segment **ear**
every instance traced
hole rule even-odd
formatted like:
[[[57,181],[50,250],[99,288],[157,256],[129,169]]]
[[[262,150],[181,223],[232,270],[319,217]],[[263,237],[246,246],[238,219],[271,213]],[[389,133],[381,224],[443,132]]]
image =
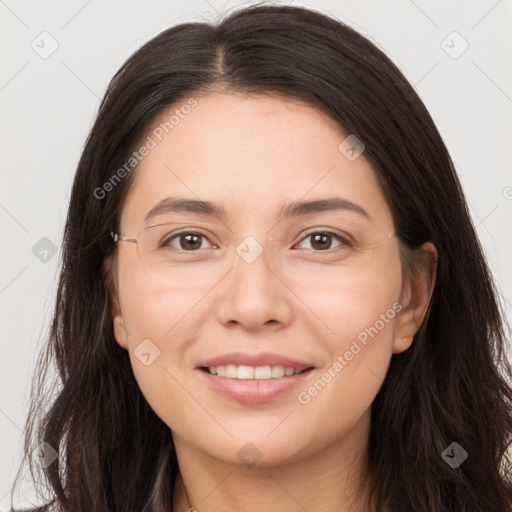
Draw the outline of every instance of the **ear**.
[[[398,313],[395,329],[395,338],[392,353],[401,353],[410,347],[414,336],[421,326],[426,314],[434,288],[436,280],[438,254],[434,245],[430,242],[427,242],[415,250],[414,262],[409,276],[405,277],[402,289],[400,304],[402,305],[402,310]]]
[[[112,260],[105,260],[103,267],[104,275],[109,276],[105,279],[108,284],[107,289],[111,307],[110,309],[113,323],[114,335],[118,344],[124,349],[128,349],[128,332],[126,328],[121,306],[120,305],[119,295],[117,281],[115,277],[115,265]]]

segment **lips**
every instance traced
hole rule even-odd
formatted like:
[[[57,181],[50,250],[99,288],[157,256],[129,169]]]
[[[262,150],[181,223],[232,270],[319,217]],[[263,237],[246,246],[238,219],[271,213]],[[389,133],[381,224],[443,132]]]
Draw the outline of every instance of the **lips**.
[[[309,363],[269,352],[256,354],[238,353],[231,353],[207,359],[201,362],[196,369],[197,375],[211,390],[230,399],[249,404],[256,404],[271,401],[288,394],[306,381],[314,370],[314,366]],[[255,372],[250,374],[252,368]],[[223,370],[218,374],[219,369]]]

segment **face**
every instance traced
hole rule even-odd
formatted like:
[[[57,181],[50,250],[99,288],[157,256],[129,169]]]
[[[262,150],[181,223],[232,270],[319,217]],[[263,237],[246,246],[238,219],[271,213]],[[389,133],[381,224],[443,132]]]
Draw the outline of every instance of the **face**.
[[[256,95],[213,93],[203,97],[162,137],[162,129],[148,133],[155,144],[142,160],[122,211],[119,228],[125,239],[117,244],[113,298],[116,342],[128,350],[136,380],[152,409],[172,430],[175,442],[222,462],[239,465],[258,459],[260,465],[269,466],[305,459],[335,443],[367,434],[371,405],[386,374],[392,354],[406,350],[417,327],[411,322],[415,314],[408,284],[404,281],[391,213],[364,153],[354,160],[354,153],[338,148],[347,135],[316,109],[294,101]],[[179,105],[162,114],[154,128],[167,121]],[[200,207],[192,201],[208,202]]]

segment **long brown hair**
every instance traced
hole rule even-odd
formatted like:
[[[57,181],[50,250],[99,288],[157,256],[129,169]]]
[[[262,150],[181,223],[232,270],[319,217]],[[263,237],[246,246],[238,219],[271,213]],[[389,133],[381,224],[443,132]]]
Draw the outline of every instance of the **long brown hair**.
[[[428,240],[438,248],[437,280],[427,316],[408,351],[393,355],[387,376],[372,405],[370,457],[377,476],[374,489],[377,510],[427,512],[506,512],[512,500],[510,445],[512,430],[512,391],[507,381],[512,375],[507,353],[502,310],[450,156],[425,106],[397,67],[373,44],[345,24],[310,9],[286,6],[259,5],[235,11],[217,24],[187,23],[165,30],[132,55],[112,79],[82,153],[75,176],[64,235],[59,285],[49,340],[39,356],[26,428],[25,457],[43,497],[56,510],[73,512],[170,511],[178,464],[170,431],[149,406],[135,381],[127,352],[115,342],[111,319],[108,264],[113,253],[107,234],[117,230],[120,211],[136,170],[127,173],[104,194],[97,193],[128,159],[147,134],[148,127],[162,111],[187,97],[204,95],[215,88],[280,95],[305,101],[329,114],[333,120],[365,142],[365,156],[373,166],[391,210],[399,240],[409,253]],[[444,460],[441,453],[454,441],[468,453],[468,458],[455,469]],[[60,454],[57,459],[43,469],[34,453],[43,441]],[[50,381],[52,365],[57,369],[57,381]]]

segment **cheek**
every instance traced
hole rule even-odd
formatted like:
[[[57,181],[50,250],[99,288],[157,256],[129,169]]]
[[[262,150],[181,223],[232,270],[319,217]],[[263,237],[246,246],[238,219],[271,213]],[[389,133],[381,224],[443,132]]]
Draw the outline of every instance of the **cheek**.
[[[385,377],[391,357],[394,338],[394,328],[397,317],[402,308],[398,301],[401,284],[401,270],[399,261],[391,260],[385,265],[376,265],[365,272],[348,272],[336,283],[324,283],[320,286],[308,288],[308,305],[329,329],[324,329],[323,348],[326,352],[325,364],[307,386],[301,389],[297,397],[299,403],[309,409],[308,418],[322,418],[326,429],[336,431],[352,424],[370,407]],[[312,429],[319,427],[313,419]]]
[[[128,338],[128,349],[134,374],[144,394],[147,389],[153,399],[158,399],[158,389],[168,387],[167,392],[174,392],[172,375],[174,370],[183,359],[187,341],[190,337],[190,327],[194,322],[194,316],[198,310],[197,305],[204,292],[181,284],[159,282],[140,269],[136,260],[128,256],[119,262],[118,281],[120,285],[120,297],[123,319]]]
[[[377,328],[384,336],[391,331],[396,314],[393,304],[399,299],[402,282],[401,266],[398,253],[391,249],[375,257],[370,265],[361,266],[350,264],[336,267],[318,265],[303,271],[301,276],[288,282],[290,288],[294,290],[299,297],[303,297],[305,304],[312,314],[307,315],[312,321],[316,318],[325,342],[329,347],[331,354],[341,350],[361,333],[363,341],[365,330],[377,324]],[[382,324],[381,315],[386,315]]]
[[[184,280],[176,282],[162,280],[145,272],[141,267],[137,259],[131,254],[124,254],[124,258],[119,261],[118,279],[119,279],[122,311],[126,326],[130,336],[130,344],[132,351],[145,337],[153,340],[160,346],[163,340],[175,334],[188,319],[204,292],[203,288],[189,284]]]
[[[185,289],[158,285],[150,280],[137,280],[133,274],[133,281],[125,285],[125,297],[123,310],[129,332],[129,354],[135,378],[142,393],[153,410],[167,425],[180,425],[183,421],[183,411],[187,411],[186,420],[192,425],[204,420],[204,412],[191,406],[190,396],[184,391],[181,366],[185,358],[194,330],[191,326],[198,323],[193,319],[196,311],[194,307],[203,296]]]

